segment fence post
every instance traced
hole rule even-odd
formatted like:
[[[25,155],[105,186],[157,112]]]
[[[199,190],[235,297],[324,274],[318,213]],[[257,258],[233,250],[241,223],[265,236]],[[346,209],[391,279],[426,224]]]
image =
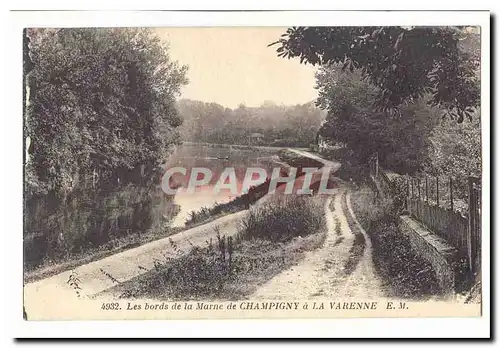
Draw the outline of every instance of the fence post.
[[[436,176],[436,202],[438,208],[439,206],[439,178],[440,177]]]
[[[467,240],[469,269],[471,272],[473,268],[472,245],[472,235],[474,228],[474,215],[473,213],[474,209],[473,204],[474,206],[473,197],[473,184],[471,178],[472,177],[468,177],[468,227]]]
[[[450,195],[450,206],[452,211],[454,210],[453,201],[453,191],[452,182],[452,178],[450,175],[449,179]]]
[[[468,246],[471,275],[475,276],[480,267],[481,252],[480,231],[480,221],[481,217],[480,214],[481,194],[480,181],[476,178],[469,176],[468,181],[469,204],[468,209],[468,216],[469,220],[468,229]]]
[[[409,198],[410,193],[409,182],[409,177],[407,177],[406,184],[406,193],[405,206],[405,210],[408,211],[409,209],[409,202],[410,196]]]
[[[425,179],[425,196],[426,202],[427,204],[429,200],[428,199],[428,179],[426,174]]]
[[[421,190],[420,186],[421,186],[420,178],[417,179],[418,197],[420,201],[421,199]]]
[[[379,166],[379,160],[378,151],[376,154],[376,166],[375,177],[378,178]]]

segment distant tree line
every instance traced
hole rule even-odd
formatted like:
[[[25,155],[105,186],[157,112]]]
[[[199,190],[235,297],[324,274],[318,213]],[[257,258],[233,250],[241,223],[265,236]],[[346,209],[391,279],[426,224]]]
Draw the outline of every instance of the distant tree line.
[[[307,147],[315,142],[317,134],[325,115],[313,102],[300,105],[290,106],[279,105],[268,101],[257,107],[248,107],[242,104],[233,110],[218,104],[192,100],[184,99],[178,102],[179,111],[184,120],[181,130],[182,140],[214,143],[258,145]]]

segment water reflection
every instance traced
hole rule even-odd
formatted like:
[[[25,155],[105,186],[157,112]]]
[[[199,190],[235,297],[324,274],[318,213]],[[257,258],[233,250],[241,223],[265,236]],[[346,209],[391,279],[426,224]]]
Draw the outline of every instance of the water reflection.
[[[253,166],[272,168],[276,150],[236,149],[228,147],[196,145],[183,145],[172,155],[166,166],[183,166],[189,171],[194,167],[209,167],[214,173],[214,178],[210,183],[200,188],[193,194],[181,193],[171,197],[162,191],[160,182],[152,188],[130,184],[108,189],[81,188],[64,197],[60,197],[53,194],[26,198],[24,210],[24,264],[27,271],[46,261],[58,261],[77,254],[84,254],[91,250],[117,248],[123,238],[134,238],[173,226],[183,226],[190,212],[205,206],[210,208],[215,202],[224,203],[236,197],[227,190],[222,190],[219,194],[214,193],[213,187],[218,176],[225,167],[235,167],[240,190],[246,168]]]
[[[165,168],[180,167],[186,168],[186,175],[173,175],[173,187],[180,185],[187,188],[187,182],[193,168],[198,167],[209,168],[213,174],[209,183],[196,189],[195,193],[189,193],[184,190],[176,194],[172,202],[180,208],[178,215],[172,220],[172,226],[184,226],[190,212],[198,210],[204,207],[210,207],[217,203],[226,203],[237,197],[241,191],[243,182],[247,168],[252,167],[264,168],[269,174],[276,165],[277,155],[276,157],[277,150],[261,148],[243,148],[187,144],[178,148],[176,152],[170,159]],[[235,170],[236,176],[237,194],[233,193],[228,189],[223,189],[218,192],[214,189],[216,183],[224,169],[232,166]]]

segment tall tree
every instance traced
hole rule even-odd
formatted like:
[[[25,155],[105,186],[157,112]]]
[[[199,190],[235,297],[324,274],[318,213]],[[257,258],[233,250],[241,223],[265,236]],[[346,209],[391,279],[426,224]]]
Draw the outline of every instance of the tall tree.
[[[320,130],[320,134],[333,142],[344,144],[346,148],[350,150],[349,157],[356,157],[351,159],[364,164],[373,153],[378,152],[380,160],[384,166],[402,173],[411,173],[419,170],[426,161],[427,155],[428,138],[437,119],[435,111],[421,103],[417,103],[401,107],[401,112],[404,117],[386,117],[385,112],[373,110],[373,104],[378,93],[378,88],[364,80],[361,73],[357,71],[350,72],[342,71],[341,67],[320,68],[317,74],[318,104],[321,108],[328,110],[328,115]]]
[[[294,27],[287,30],[280,39],[270,45],[278,44],[277,52],[279,57],[290,58],[298,57],[300,61],[316,65],[340,64],[349,71],[360,70],[363,77],[367,78],[378,90],[374,104],[379,111],[389,111],[399,114],[401,105],[410,103],[429,94],[433,96],[427,100],[430,105],[443,107],[453,117],[462,122],[465,116],[471,118],[474,110],[479,104],[480,97],[478,69],[479,59],[477,52],[461,48],[460,42],[474,34],[462,28],[452,27]]]
[[[95,181],[114,185],[133,180],[144,181],[167,158],[169,145],[176,141],[176,129],[181,123],[175,104],[175,97],[181,85],[187,82],[185,75],[186,67],[182,67],[170,59],[167,46],[149,30],[139,29],[32,29],[30,33],[30,54],[34,69],[27,76],[30,91],[27,110],[26,131],[32,142],[31,159],[27,165],[28,192],[41,193],[49,191],[64,192]]]

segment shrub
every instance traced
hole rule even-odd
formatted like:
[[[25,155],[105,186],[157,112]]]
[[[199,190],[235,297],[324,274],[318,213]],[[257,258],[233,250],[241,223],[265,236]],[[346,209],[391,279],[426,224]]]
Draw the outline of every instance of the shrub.
[[[300,196],[292,196],[290,197],[281,197],[276,200],[257,207],[252,208],[247,215],[241,222],[239,227],[238,238],[243,240],[260,239],[266,239],[275,242],[283,242],[299,236],[305,236],[319,231],[325,225],[325,218],[323,212],[323,208],[318,200]]]
[[[155,297],[161,296],[166,293],[173,294],[177,294],[176,297],[186,298],[190,298],[202,296],[208,296],[221,291],[225,284],[233,278],[232,268],[233,241],[232,237],[221,236],[217,228],[217,242],[207,241],[207,247],[203,248],[195,246],[187,253],[182,252],[178,247],[176,243],[171,240],[171,248],[177,256],[166,259],[166,262],[157,262],[155,265],[155,271],[154,276],[150,277],[144,284]]]
[[[435,274],[430,263],[425,260],[412,250],[409,240],[399,229],[397,220],[394,214],[393,201],[388,199],[375,201],[373,192],[365,187],[353,194],[352,198],[353,208],[361,223],[370,236],[374,251],[374,263],[377,270],[389,285],[391,296],[406,298],[423,298],[441,293],[440,291]]]

